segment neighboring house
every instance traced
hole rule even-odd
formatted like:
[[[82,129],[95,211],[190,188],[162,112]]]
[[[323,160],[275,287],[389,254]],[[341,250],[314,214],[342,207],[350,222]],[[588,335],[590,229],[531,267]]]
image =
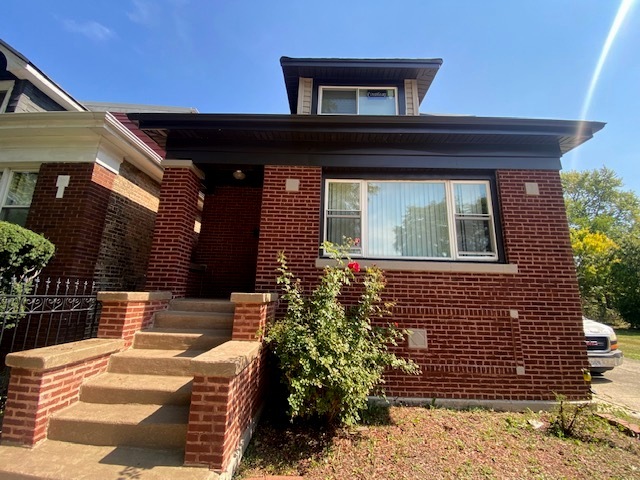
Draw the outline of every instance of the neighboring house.
[[[44,271],[45,275],[96,281],[102,290],[133,290],[143,288],[158,202],[159,186],[162,176],[161,162],[164,152],[150,139],[133,125],[124,114],[88,111],[90,109],[103,110],[100,104],[91,104],[89,108],[72,98],[26,58],[5,43],[0,41],[0,178],[0,219],[17,223],[44,235],[56,245],[56,255]]]
[[[132,113],[116,115],[86,111],[78,102],[57,106],[73,112],[0,115],[0,164],[4,165],[0,216],[18,221],[50,238],[59,249],[49,271],[98,279],[109,289],[168,290],[175,296],[228,297],[231,292],[276,292],[276,253],[285,250],[291,268],[310,288],[329,261],[320,249],[323,239],[340,243],[345,236],[361,240],[353,255],[364,266],[376,264],[387,273],[386,299],[396,302],[392,321],[414,332],[398,352],[413,358],[423,370],[419,378],[392,373],[387,376],[387,394],[398,397],[497,400],[553,400],[557,392],[575,400],[589,395],[580,369],[587,367],[577,284],[559,175],[561,155],[591,138],[604,124],[592,122],[419,114],[419,108],[441,64],[440,59],[299,59],[281,58],[291,115],[166,113]],[[46,77],[10,47],[0,44],[8,66],[3,78],[26,82],[48,99],[71,98],[51,82],[46,90],[32,71]],[[8,105],[17,105],[13,87]],[[6,198],[24,198],[24,203],[10,203]]]

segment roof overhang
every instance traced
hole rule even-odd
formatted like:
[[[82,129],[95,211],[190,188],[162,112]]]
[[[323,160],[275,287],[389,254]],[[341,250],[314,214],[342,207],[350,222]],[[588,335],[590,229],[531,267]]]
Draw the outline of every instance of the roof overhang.
[[[281,57],[280,61],[284,77],[290,108],[292,113],[296,112],[298,99],[298,83],[300,77],[311,78],[315,80],[342,82],[346,81],[355,84],[359,82],[374,82],[382,84],[389,83],[399,83],[409,79],[417,79],[419,102],[420,104],[433,81],[442,63],[442,59],[354,59],[332,58],[299,58]]]
[[[295,150],[317,156],[356,153],[364,158],[386,153],[397,157],[438,155],[452,157],[534,157],[538,156],[559,159],[562,155],[593,137],[606,124],[599,122],[538,119],[434,115],[385,117],[375,116],[240,115],[215,114],[129,114],[130,118],[167,151],[167,158],[203,160],[211,163],[222,157],[221,152],[252,152],[257,155],[245,156],[247,163],[277,163],[277,153]],[[270,157],[264,153],[273,153],[272,160],[264,160]]]
[[[99,112],[41,112],[0,115],[0,165],[22,165],[58,162],[97,163],[117,173],[121,163],[125,160],[156,180],[161,180],[164,171],[161,165],[162,158],[120,122],[111,113]]]
[[[87,110],[77,101],[54,82],[23,55],[1,40],[0,41],[0,51],[5,57],[7,61],[7,70],[19,79],[29,81],[53,100],[68,111],[83,111]]]

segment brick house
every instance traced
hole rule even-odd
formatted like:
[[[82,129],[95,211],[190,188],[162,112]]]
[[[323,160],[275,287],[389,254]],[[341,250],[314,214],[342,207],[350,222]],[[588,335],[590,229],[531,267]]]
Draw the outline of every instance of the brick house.
[[[6,44],[0,44],[6,67],[0,70],[0,90],[11,83],[1,103],[7,112],[19,111],[27,92],[40,92],[56,104],[39,108],[67,112],[0,115],[1,218],[9,218],[22,206],[25,226],[48,236],[59,250],[48,272],[99,279],[107,290],[168,290],[176,297],[225,298],[233,292],[275,292],[276,254],[285,249],[292,269],[309,286],[329,261],[318,248],[323,240],[339,242],[345,236],[361,239],[353,255],[364,266],[376,264],[387,273],[386,297],[396,303],[393,320],[414,333],[399,350],[421,364],[421,377],[388,374],[386,392],[396,397],[522,401],[553,400],[557,392],[575,400],[590,394],[580,370],[587,367],[578,291],[559,174],[561,156],[591,138],[604,124],[593,122],[419,114],[419,109],[442,62],[438,59],[281,59],[291,115],[162,113],[109,114],[88,111]],[[31,205],[9,205],[6,200],[17,174],[34,172]]]
[[[580,369],[587,367],[578,292],[559,175],[561,155],[592,137],[604,124],[592,122],[419,114],[419,108],[442,62],[438,59],[415,60],[303,59],[282,57],[281,62],[292,115],[133,114],[129,117],[167,152],[146,288],[172,291],[174,295],[223,297],[234,291],[275,291],[276,252],[286,250],[292,270],[310,285],[329,261],[318,248],[323,240],[338,242],[345,236],[362,239],[354,256],[363,266],[375,264],[385,270],[388,281],[386,295],[396,303],[393,320],[414,332],[401,351],[420,363],[423,373],[419,378],[390,373],[386,385],[387,393],[397,397],[523,401],[554,399],[556,393],[575,399],[589,396]],[[193,225],[197,220],[202,184],[204,191],[199,239],[195,240]]]

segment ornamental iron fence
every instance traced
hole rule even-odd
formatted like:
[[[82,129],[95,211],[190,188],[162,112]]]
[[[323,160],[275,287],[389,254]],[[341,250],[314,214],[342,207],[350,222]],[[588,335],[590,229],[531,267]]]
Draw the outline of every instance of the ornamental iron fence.
[[[7,353],[71,342],[97,336],[99,313],[96,283],[88,280],[50,279],[43,280],[37,278],[29,284],[13,283],[8,293],[0,293],[0,367],[4,366],[4,359]]]

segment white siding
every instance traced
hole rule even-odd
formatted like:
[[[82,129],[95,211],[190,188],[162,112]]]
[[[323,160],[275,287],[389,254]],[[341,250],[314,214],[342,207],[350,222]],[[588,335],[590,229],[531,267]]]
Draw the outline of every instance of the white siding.
[[[405,80],[405,91],[406,111],[406,115],[414,116],[415,115],[419,115],[418,92],[416,80]]]
[[[312,94],[313,82],[311,78],[300,77],[299,80],[298,103],[297,108],[297,114],[307,115],[311,115],[312,103]]]

